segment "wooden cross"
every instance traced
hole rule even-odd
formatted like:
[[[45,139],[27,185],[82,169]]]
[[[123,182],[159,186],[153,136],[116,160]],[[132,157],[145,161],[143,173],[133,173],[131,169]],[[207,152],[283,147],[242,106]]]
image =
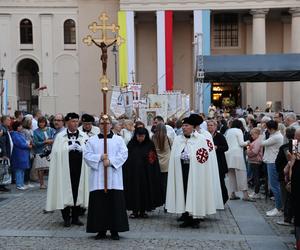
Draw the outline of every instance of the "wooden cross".
[[[100,59],[102,62],[102,75],[100,78],[100,82],[102,86],[101,90],[103,95],[103,114],[100,119],[103,121],[104,127],[103,135],[104,137],[103,141],[104,145],[104,150],[103,155],[105,160],[110,157],[107,154],[107,137],[108,133],[107,128],[107,124],[109,124],[109,118],[107,114],[107,96],[109,79],[107,78],[106,73],[107,61],[108,57],[107,48],[115,43],[119,45],[125,41],[122,37],[118,35],[119,26],[115,24],[106,24],[109,18],[104,11],[99,17],[101,24],[94,22],[88,26],[88,29],[95,33],[100,30],[101,34],[99,38],[94,38],[90,35],[86,36],[82,42],[89,46],[93,44],[101,48],[102,53]],[[108,167],[104,166],[104,192],[107,193],[107,178],[108,180],[107,173],[107,168]],[[115,33],[113,37],[108,37],[107,32]]]

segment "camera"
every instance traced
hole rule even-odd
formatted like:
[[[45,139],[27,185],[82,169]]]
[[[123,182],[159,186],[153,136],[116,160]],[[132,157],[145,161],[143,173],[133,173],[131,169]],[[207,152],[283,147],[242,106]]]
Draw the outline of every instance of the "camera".
[[[44,147],[43,150],[42,154],[40,154],[40,156],[41,158],[46,157],[48,157],[50,155],[51,151],[51,147]]]
[[[289,141],[289,152],[293,154],[300,152],[298,151],[299,149],[298,144],[298,140],[292,139],[290,140]]]

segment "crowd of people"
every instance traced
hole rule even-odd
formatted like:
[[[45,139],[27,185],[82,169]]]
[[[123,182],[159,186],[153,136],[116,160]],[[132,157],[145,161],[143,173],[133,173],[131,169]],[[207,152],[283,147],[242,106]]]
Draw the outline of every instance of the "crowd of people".
[[[295,226],[295,235],[298,249],[300,249],[300,201],[300,146],[300,125],[294,113],[254,113],[250,109],[245,112],[238,112],[228,115],[211,108],[208,118],[201,114],[191,114],[183,119],[175,118],[166,121],[160,116],[154,117],[152,127],[148,128],[139,120],[105,118],[85,114],[80,117],[77,113],[59,114],[46,118],[39,109],[32,115],[25,115],[17,110],[14,117],[2,115],[0,130],[1,169],[12,168],[11,182],[15,183],[16,189],[22,191],[33,187],[34,182],[39,183],[40,189],[47,189],[47,202],[45,211],[61,210],[65,228],[74,225],[83,225],[79,217],[87,211],[87,233],[97,233],[96,239],[106,239],[106,232],[110,230],[112,239],[119,240],[119,232],[129,231],[127,211],[130,219],[149,218],[149,212],[163,205],[165,212],[180,214],[179,227],[199,228],[201,221],[211,214],[215,214],[218,209],[223,209],[227,201],[241,199],[245,202],[254,202],[265,197],[274,199],[274,209],[265,212],[267,217],[284,216],[277,223],[284,226]],[[10,182],[7,171],[0,171],[0,192],[9,192],[8,186]],[[48,175],[48,188],[44,176]],[[243,193],[241,198],[237,192]],[[226,176],[229,180],[226,186]]]

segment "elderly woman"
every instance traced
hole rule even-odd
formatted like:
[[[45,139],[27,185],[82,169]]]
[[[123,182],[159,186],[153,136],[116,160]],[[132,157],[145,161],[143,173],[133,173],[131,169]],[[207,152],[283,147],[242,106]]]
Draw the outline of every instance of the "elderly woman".
[[[248,196],[248,192],[247,177],[246,166],[244,158],[243,148],[249,145],[250,141],[244,141],[242,129],[243,125],[240,120],[234,119],[231,124],[231,128],[227,130],[226,135],[226,139],[229,149],[225,154],[228,167],[229,186],[231,195],[230,194],[230,199],[232,200],[241,199],[235,194],[238,190],[243,192],[243,201],[256,201]]]
[[[47,126],[47,121],[45,117],[40,117],[38,120],[38,127],[35,131],[34,129],[33,135],[34,149],[35,157],[33,165],[33,168],[38,171],[38,175],[40,184],[40,189],[46,189],[46,185],[44,183],[44,171],[49,169],[50,161],[49,156],[51,151],[51,147],[53,143],[54,131],[54,130],[48,127]]]
[[[23,128],[21,132],[25,137],[26,142],[29,144],[33,145],[33,140],[32,123],[32,119],[28,117],[25,117],[22,122],[22,126]],[[24,179],[26,184],[25,186],[30,188],[34,187],[34,185],[30,184],[30,174],[32,166],[33,158],[33,153],[31,148],[30,153],[30,161],[29,168],[25,170],[25,175]]]
[[[27,189],[24,184],[24,174],[26,169],[28,169],[30,164],[29,159],[30,150],[32,146],[31,144],[26,141],[25,136],[21,133],[22,129],[22,123],[18,121],[15,121],[12,126],[13,130],[11,133],[11,138],[13,142],[14,147],[13,148],[12,155],[11,160],[12,158],[12,164],[14,172],[15,170],[16,184],[16,188],[19,190],[23,190]]]
[[[228,174],[228,168],[226,160],[225,153],[228,149],[228,145],[225,138],[222,134],[217,131],[217,122],[214,120],[208,120],[207,123],[207,127],[213,138],[214,145],[215,147],[218,165],[219,170],[220,184],[222,191],[222,196],[224,205],[227,201],[229,197],[228,196],[228,191],[225,184],[225,176],[227,172]]]

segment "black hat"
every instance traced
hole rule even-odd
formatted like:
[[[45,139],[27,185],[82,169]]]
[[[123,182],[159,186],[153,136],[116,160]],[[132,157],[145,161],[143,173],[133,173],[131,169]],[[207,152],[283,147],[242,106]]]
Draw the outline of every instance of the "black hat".
[[[189,117],[192,121],[193,124],[192,125],[196,126],[194,127],[198,126],[203,123],[203,119],[200,115],[193,113],[195,114],[191,114]]]
[[[182,121],[182,124],[188,124],[194,126],[193,120],[189,117],[185,117]]]
[[[89,122],[93,123],[95,121],[94,117],[88,114],[83,114],[81,118],[81,121],[84,122]]]
[[[79,115],[73,112],[69,113],[65,116],[65,121],[68,121],[72,119],[79,119]]]

